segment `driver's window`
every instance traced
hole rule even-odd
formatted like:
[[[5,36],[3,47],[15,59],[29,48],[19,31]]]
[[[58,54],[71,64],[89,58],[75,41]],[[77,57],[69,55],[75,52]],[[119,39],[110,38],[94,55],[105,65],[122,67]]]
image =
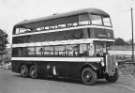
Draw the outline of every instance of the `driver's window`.
[[[95,55],[98,56],[103,56],[105,52],[106,53],[107,52],[106,48],[106,44],[95,44]]]
[[[112,47],[110,46],[113,44],[109,43],[105,45],[107,46],[106,47],[107,51],[110,50],[111,50]]]

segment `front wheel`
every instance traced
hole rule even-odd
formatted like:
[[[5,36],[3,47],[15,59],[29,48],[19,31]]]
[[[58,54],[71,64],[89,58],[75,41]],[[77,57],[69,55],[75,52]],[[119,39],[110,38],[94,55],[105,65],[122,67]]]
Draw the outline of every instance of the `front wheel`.
[[[97,76],[96,72],[89,67],[87,67],[83,69],[81,73],[81,79],[84,84],[88,85],[92,85],[96,82],[97,78]]]
[[[115,73],[113,76],[109,76],[107,74],[105,78],[108,82],[112,82],[112,83],[117,81],[119,77],[118,69],[117,70],[116,68]]]

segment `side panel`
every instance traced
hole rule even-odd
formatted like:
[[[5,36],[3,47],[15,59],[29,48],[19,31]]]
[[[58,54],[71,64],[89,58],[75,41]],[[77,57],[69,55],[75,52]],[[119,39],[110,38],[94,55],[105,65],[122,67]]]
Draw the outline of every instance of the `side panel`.
[[[91,65],[97,69],[97,70],[101,68],[102,67],[98,64],[100,63],[94,62],[66,62],[62,61],[62,62],[51,61],[47,62],[48,61],[44,62],[46,61],[35,61],[37,62],[33,61],[29,62],[30,61],[24,61],[20,60],[19,62],[19,60],[17,61],[13,60],[12,63],[12,67],[13,65],[12,71],[15,72],[19,73],[21,65],[23,64],[27,64],[29,68],[32,64],[36,64],[38,65],[39,73],[40,75],[45,76],[59,76],[71,78],[78,78],[80,77],[81,69],[85,66]]]
[[[62,31],[56,32],[46,33],[40,34],[30,35],[15,37],[13,37],[13,42],[14,44],[23,43],[39,42],[49,41],[64,40],[70,40],[75,39],[88,38],[88,36],[87,29],[75,29],[77,30],[72,30]]]

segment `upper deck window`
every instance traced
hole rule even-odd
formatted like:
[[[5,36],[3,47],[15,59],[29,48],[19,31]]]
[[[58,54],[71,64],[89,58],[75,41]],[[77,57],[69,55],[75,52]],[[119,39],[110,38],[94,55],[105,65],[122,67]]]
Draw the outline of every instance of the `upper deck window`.
[[[31,30],[26,28],[16,28],[15,31],[14,35],[15,34],[20,34],[28,32],[32,31]]]
[[[79,15],[79,25],[85,25],[90,24],[90,22],[89,15],[87,14],[81,14],[83,15]]]
[[[87,13],[86,11],[86,13],[82,13],[80,14],[74,15],[63,17],[51,19],[45,20],[41,20],[33,23],[33,22],[25,24],[23,24],[15,26],[15,28],[13,34],[20,34],[29,33],[41,31],[49,31],[57,29],[61,29],[74,27],[88,25],[107,26],[111,27],[112,26],[111,21],[109,15],[103,15],[94,13],[96,14]]]
[[[97,25],[102,25],[102,17],[99,15],[90,15],[91,20],[92,24]]]
[[[110,17],[103,17],[103,22],[105,26],[112,26]]]

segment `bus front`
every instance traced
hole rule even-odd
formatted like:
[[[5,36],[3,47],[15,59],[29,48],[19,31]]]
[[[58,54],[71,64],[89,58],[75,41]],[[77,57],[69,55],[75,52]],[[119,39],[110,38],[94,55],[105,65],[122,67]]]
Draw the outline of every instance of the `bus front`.
[[[108,81],[110,82],[114,82],[117,81],[118,77],[118,67],[115,57],[109,54],[109,50],[112,45],[113,45],[114,41],[114,36],[112,26],[111,20],[109,15],[103,15],[89,14],[91,25],[92,27],[87,31],[89,31],[89,35],[92,39],[92,42],[91,47],[93,47],[93,55],[96,57],[102,57],[103,59],[101,63],[101,67],[98,72],[99,76],[99,77],[104,78]]]

